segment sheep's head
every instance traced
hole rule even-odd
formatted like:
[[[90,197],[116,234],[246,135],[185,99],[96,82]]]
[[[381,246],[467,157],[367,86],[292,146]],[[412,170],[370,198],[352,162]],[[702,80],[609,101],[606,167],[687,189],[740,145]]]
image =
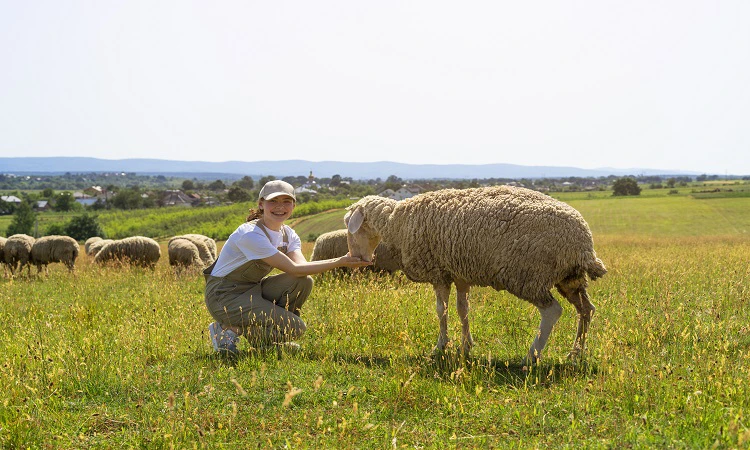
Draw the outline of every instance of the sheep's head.
[[[349,250],[351,256],[358,257],[365,261],[372,261],[374,252],[381,239],[380,235],[373,230],[366,221],[361,207],[355,207],[346,213],[344,220],[347,227],[347,239]]]

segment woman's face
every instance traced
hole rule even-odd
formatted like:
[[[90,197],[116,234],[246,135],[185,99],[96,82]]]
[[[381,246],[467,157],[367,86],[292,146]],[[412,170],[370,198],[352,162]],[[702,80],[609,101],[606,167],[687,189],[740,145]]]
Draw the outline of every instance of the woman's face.
[[[269,200],[261,199],[259,202],[259,206],[263,211],[263,217],[266,222],[272,221],[281,223],[290,217],[293,211],[295,204],[294,200],[292,197],[285,195],[280,195]]]

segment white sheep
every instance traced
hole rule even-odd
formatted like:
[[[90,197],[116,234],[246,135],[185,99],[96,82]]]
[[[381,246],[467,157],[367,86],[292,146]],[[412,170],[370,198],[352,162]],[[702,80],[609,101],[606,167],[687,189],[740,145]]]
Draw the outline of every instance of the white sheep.
[[[94,262],[98,264],[102,264],[113,261],[117,261],[143,267],[147,267],[153,269],[161,256],[161,250],[159,244],[154,240],[150,238],[142,236],[134,236],[119,240],[115,240],[103,246],[95,256]]]
[[[28,273],[31,274],[31,267],[30,263],[31,249],[36,239],[25,234],[16,234],[11,236],[6,240],[4,248],[4,259],[6,264],[10,270],[11,275],[15,274],[17,268],[19,274],[23,271],[24,266],[28,267]]]
[[[103,240],[103,238],[96,236],[95,237],[91,237],[86,240],[84,244],[84,250],[86,255],[89,255],[89,249],[92,244]]]
[[[551,292],[554,286],[578,311],[578,329],[569,358],[582,353],[594,307],[586,291],[588,280],[602,277],[608,271],[595,253],[590,229],[578,211],[564,203],[532,190],[503,186],[460,190],[450,189],[425,193],[400,201],[374,196],[365,197],[348,208],[345,220],[349,233],[349,245],[352,255],[370,260],[374,247],[382,240],[401,251],[402,272],[412,281],[432,283],[436,294],[436,304],[440,327],[436,350],[443,351],[449,340],[447,332],[447,307],[452,283],[456,285],[458,314],[462,325],[461,351],[467,356],[473,344],[468,322],[468,295],[471,286],[490,286],[497,290],[505,290],[538,307],[542,317],[539,329],[526,358],[529,363],[535,362],[541,355],[554,325],[562,314],[562,308]]]
[[[211,256],[211,260],[206,265],[210,265],[217,257],[217,248],[216,243],[214,239],[204,235],[200,234],[185,234],[180,237],[186,238],[194,242],[199,241],[203,241],[207,247],[209,251]],[[204,258],[204,262],[209,260],[205,259]]]
[[[88,245],[86,252],[87,256],[95,257],[102,248],[113,241],[112,239],[100,239],[94,241]]]
[[[329,259],[346,255],[349,251],[347,239],[347,229],[342,229],[321,234],[315,241],[312,254],[310,260],[315,261]],[[373,265],[369,267],[375,270],[393,273],[401,268],[400,253],[395,249],[391,247],[384,242],[382,242],[375,248]],[[337,270],[346,270],[344,267]]]
[[[4,251],[5,243],[7,240],[7,238],[0,236],[0,264],[2,264],[4,273],[7,277],[7,266],[5,263]]]
[[[179,269],[186,268],[204,268],[204,262],[201,256],[198,248],[196,244],[190,240],[185,238],[175,237],[168,242],[168,252],[169,262],[171,266],[175,266]]]
[[[73,272],[75,262],[80,250],[80,246],[76,240],[68,236],[50,235],[37,239],[34,243],[31,250],[31,262],[36,265],[39,274],[42,270],[42,266],[47,272],[47,264],[55,262],[61,262],[65,264],[69,271]]]
[[[215,258],[216,246],[214,240],[203,235],[197,234],[184,234],[186,235],[181,235],[171,238],[168,244],[175,239],[186,239],[192,242],[195,246],[200,256],[200,258],[204,267],[208,267],[214,262]]]

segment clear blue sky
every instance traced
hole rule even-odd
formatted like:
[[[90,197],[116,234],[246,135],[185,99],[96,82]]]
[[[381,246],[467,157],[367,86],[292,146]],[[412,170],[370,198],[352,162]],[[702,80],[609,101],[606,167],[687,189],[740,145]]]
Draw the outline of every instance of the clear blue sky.
[[[750,0],[521,1],[219,1],[0,0],[0,156],[94,156],[108,159],[147,158],[218,161],[236,160],[393,161],[409,163],[468,164],[501,163],[556,166],[675,169],[724,174],[750,174]]]

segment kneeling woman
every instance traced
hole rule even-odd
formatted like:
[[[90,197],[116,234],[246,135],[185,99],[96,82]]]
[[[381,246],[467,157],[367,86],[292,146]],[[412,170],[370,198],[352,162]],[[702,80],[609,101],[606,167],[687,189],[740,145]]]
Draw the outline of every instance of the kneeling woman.
[[[338,267],[361,267],[371,264],[349,255],[327,260],[308,262],[302,253],[300,237],[283,222],[291,217],[296,202],[293,186],[283,181],[275,180],[265,184],[259,193],[258,210],[251,210],[246,222],[239,226],[229,237],[215,262],[203,272],[206,280],[205,301],[209,312],[216,321],[209,326],[209,333],[215,351],[237,353],[237,343],[240,336],[245,336],[254,347],[266,347],[277,344],[299,349],[293,341],[305,332],[306,326],[300,317],[300,309],[312,290],[313,280],[309,275],[320,273]],[[282,274],[267,276],[275,268],[281,270]]]

